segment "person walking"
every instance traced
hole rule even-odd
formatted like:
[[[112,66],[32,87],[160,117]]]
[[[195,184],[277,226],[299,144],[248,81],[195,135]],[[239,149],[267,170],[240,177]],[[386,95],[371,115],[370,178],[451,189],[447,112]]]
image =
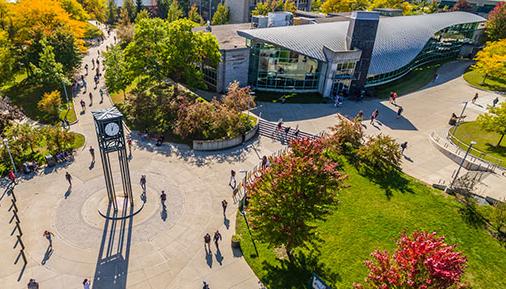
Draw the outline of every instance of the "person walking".
[[[93,103],[93,96],[91,92],[89,94],[90,103],[89,106],[91,107]]]
[[[146,177],[145,175],[141,175],[140,182],[141,188],[144,190],[142,191],[146,191]]]
[[[130,138],[127,139],[127,143],[129,150],[129,154],[131,157],[132,153],[132,139]]]
[[[497,97],[493,100],[492,104],[494,104],[491,106],[495,107],[499,101],[499,98]]]
[[[43,237],[44,237],[48,240],[49,244],[49,248],[52,248],[52,236],[53,236],[55,235],[51,232],[46,230],[45,232],[44,230]]]
[[[401,152],[403,155],[406,148],[407,148],[408,142],[407,141],[403,142],[400,146],[401,148]]]
[[[267,157],[267,156],[264,155],[262,158],[261,167],[264,169],[268,167],[269,165],[269,161]]]
[[[205,250],[209,250],[210,253],[211,249],[210,247],[211,237],[209,233],[206,233],[205,237],[204,235],[204,239],[205,245],[203,246],[207,249]]]
[[[85,113],[86,107],[85,101],[81,99],[80,104],[82,108],[82,113]]]
[[[219,251],[219,241],[223,240],[222,239],[222,236],[220,232],[217,230],[214,234],[214,236],[213,239],[216,247]]]
[[[37,280],[33,279],[30,279],[28,285],[27,283],[27,288],[30,289],[39,289],[39,283],[35,281]]]
[[[91,285],[90,281],[88,281],[90,280],[86,278],[86,280],[85,278],[82,284],[83,284],[83,289],[90,289]]]
[[[8,174],[8,179],[10,180],[12,184],[16,184],[16,176],[14,172],[12,171],[14,170],[10,170]]]
[[[72,186],[72,177],[68,171],[65,173],[65,177],[67,181],[68,182],[70,187]]]
[[[356,114],[355,118],[354,116],[355,121],[361,122],[363,119],[363,114],[364,114],[362,110],[361,110]]]
[[[377,110],[376,110],[372,112],[370,119],[370,124],[374,124],[374,122],[376,118],[376,114]]]
[[[95,61],[93,57],[92,59],[92,69],[96,68],[95,67]]]
[[[93,146],[90,145],[89,151],[92,158],[92,163],[96,162],[95,161],[95,151],[93,147]]]
[[[403,107],[401,106],[400,105],[397,111],[397,117],[395,118],[399,119],[400,118],[403,111]]]
[[[471,102],[474,104],[478,98],[479,94],[477,93],[479,92],[475,93],[474,97],[472,98]]]
[[[100,88],[99,91],[100,96],[101,100],[100,98],[100,104],[103,103],[103,98],[104,92],[102,88]]]
[[[202,289],[210,289],[209,284],[208,286],[208,282],[207,284],[204,280],[203,282],[203,286]]]
[[[236,180],[235,175],[236,177],[236,172],[233,170],[231,170],[231,173],[229,182],[229,186],[233,188],[231,189],[235,189],[236,187]]]
[[[223,211],[223,215],[227,214],[226,213],[226,211],[228,204],[228,202],[226,200],[222,200],[221,204],[222,204]]]
[[[299,128],[298,124],[297,123],[294,133],[295,138],[297,139],[300,131]]]
[[[88,64],[85,64],[84,69],[85,67],[86,74],[84,75],[88,75]]]
[[[167,198],[166,194],[162,189],[160,197],[162,205],[162,206],[165,210],[166,207],[165,203]]]

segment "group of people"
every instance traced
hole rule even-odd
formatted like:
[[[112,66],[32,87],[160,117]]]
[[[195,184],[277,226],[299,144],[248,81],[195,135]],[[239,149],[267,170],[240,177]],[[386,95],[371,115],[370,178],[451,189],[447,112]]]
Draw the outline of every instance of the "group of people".
[[[280,135],[285,137],[284,138],[287,142],[289,134],[291,130],[291,126],[290,128],[289,126],[283,127],[283,121],[281,118],[277,123],[275,131],[272,133],[280,136]],[[297,125],[293,133],[294,138],[298,138],[299,136],[300,131],[298,125]]]

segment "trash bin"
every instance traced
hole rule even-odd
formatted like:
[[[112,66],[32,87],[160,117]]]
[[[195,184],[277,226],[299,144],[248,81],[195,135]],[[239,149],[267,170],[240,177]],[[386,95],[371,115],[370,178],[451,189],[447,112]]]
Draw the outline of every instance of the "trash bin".
[[[56,162],[53,156],[51,155],[46,155],[45,158],[46,162],[48,167],[52,167],[56,165]]]

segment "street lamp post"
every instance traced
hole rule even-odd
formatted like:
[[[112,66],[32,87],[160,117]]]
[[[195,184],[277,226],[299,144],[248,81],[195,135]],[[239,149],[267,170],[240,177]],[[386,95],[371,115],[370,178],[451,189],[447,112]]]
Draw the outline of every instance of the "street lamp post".
[[[8,139],[5,139],[4,137],[3,142],[7,149],[11,162],[13,169],[15,174],[17,175],[17,170],[12,156],[8,142]]]
[[[461,169],[469,153],[472,148],[476,143],[475,141],[471,141],[469,146],[463,158],[455,175],[449,187],[447,187],[447,191],[449,189],[453,189],[453,186],[456,180],[457,179]]]

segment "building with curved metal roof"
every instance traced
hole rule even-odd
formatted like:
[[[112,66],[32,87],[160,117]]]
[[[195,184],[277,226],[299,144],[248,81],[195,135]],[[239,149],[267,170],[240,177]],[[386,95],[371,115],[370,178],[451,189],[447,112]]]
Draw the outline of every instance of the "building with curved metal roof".
[[[355,85],[357,89],[386,83],[402,76],[414,68],[426,63],[458,56],[463,45],[475,43],[486,19],[475,14],[464,12],[452,12],[410,16],[388,17],[380,17],[378,13],[372,12],[358,11],[353,13],[349,21],[258,29],[240,30],[238,34],[246,38],[251,51],[249,62],[249,83],[260,90],[287,91],[318,91],[327,96],[343,91],[347,92]]]

